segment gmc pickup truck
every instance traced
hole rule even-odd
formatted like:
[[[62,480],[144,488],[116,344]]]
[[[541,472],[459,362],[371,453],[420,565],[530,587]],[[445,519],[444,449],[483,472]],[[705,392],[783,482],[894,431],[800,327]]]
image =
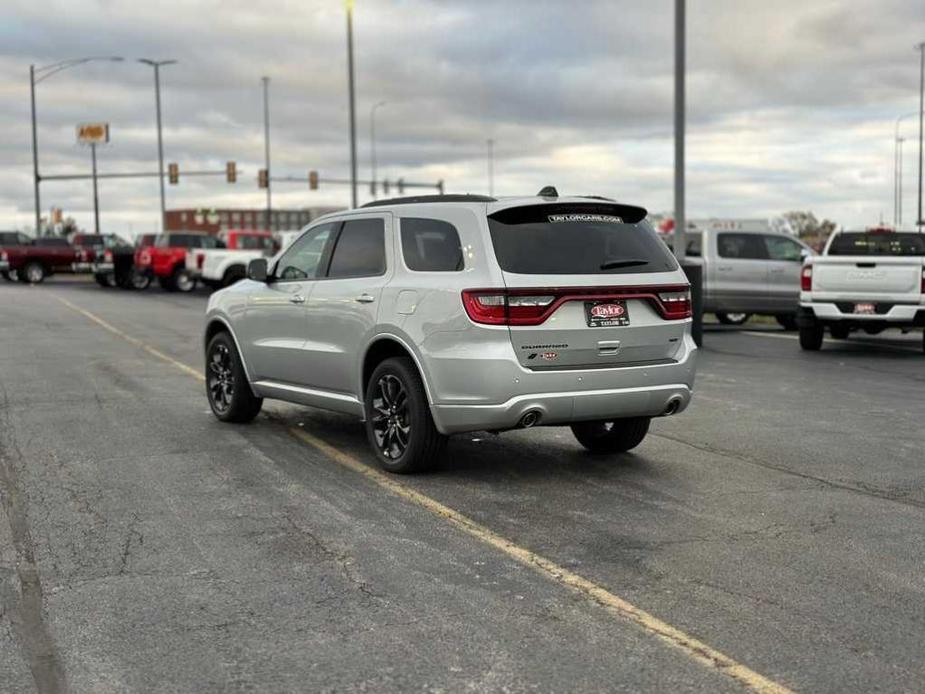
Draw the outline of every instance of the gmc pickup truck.
[[[925,328],[925,234],[882,230],[862,232],[838,232],[830,237],[822,255],[807,260],[802,267],[800,302],[798,321],[801,347],[806,350],[819,350],[822,346],[825,328],[836,339],[847,339],[852,331],[862,330],[868,334],[876,334],[888,328]],[[925,333],[923,333],[923,350],[925,350]]]
[[[279,249],[279,245],[270,231],[248,230],[228,230],[218,233],[218,247],[189,250],[187,258],[187,265],[198,279],[208,286],[215,288],[225,287],[245,278],[247,265],[252,259],[273,256]]]

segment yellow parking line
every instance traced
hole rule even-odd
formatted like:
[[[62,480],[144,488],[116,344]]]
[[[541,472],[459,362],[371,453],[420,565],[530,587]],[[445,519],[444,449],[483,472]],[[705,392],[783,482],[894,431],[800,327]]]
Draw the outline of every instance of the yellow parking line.
[[[289,430],[293,436],[310,445],[337,463],[355,472],[397,496],[422,508],[515,560],[537,571],[552,580],[573,590],[616,615],[633,623],[683,652],[692,659],[708,668],[732,679],[750,690],[764,694],[788,694],[791,690],[781,684],[769,679],[692,636],[628,602],[599,585],[508,539],[434,499],[363,463],[358,459],[304,430],[294,427]],[[199,371],[178,361],[140,340],[125,333],[99,317],[60,297],[56,297],[60,302],[89,319],[111,333],[201,381],[204,377]]]

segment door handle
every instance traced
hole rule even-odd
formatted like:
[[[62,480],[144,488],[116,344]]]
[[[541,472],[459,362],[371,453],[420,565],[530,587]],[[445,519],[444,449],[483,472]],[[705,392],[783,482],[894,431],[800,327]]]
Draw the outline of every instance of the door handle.
[[[297,304],[303,304],[306,298],[300,295],[296,294],[289,297],[290,303]]]
[[[355,301],[362,303],[371,303],[375,301],[375,297],[366,293],[364,293],[357,297],[356,297]]]

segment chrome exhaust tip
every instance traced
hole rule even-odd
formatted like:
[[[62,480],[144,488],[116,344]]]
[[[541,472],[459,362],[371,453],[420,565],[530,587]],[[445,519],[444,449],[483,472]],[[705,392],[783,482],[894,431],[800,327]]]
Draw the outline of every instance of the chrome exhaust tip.
[[[676,413],[680,409],[681,403],[680,398],[674,398],[670,400],[663,413],[663,416],[670,416]]]
[[[518,424],[519,428],[530,428],[537,424],[540,418],[540,413],[532,409],[523,415]]]

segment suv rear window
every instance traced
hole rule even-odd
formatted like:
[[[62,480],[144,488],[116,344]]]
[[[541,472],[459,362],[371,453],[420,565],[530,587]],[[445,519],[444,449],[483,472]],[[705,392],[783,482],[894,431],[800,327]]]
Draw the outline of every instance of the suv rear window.
[[[457,229],[452,224],[440,220],[421,218],[401,218],[401,238],[403,255],[405,263],[410,270],[432,272],[461,271],[464,267],[463,254]]]
[[[639,208],[616,205],[533,205],[502,210],[487,218],[497,260],[504,271],[523,274],[580,275],[601,275],[671,271],[679,268],[674,257],[642,215],[644,211]]]
[[[878,233],[849,232],[837,234],[828,251],[828,255],[864,255],[887,256],[920,256],[925,255],[925,234],[896,232]]]

